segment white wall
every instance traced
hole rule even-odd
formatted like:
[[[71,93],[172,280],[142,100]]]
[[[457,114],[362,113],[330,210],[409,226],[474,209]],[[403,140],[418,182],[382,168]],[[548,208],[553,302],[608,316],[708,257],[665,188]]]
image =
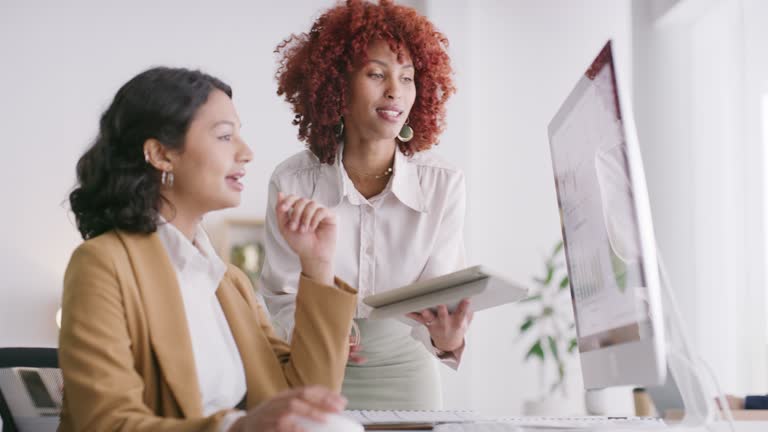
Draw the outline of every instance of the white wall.
[[[629,1],[593,0],[576,2],[557,0],[520,1],[483,0],[446,2],[436,0],[429,3],[428,14],[451,39],[451,56],[456,61],[459,92],[449,108],[448,129],[443,138],[442,150],[466,170],[468,184],[467,249],[470,262],[487,264],[519,282],[527,283],[542,270],[543,259],[561,235],[547,136],[547,125],[580,76],[608,38],[614,38],[622,79],[631,80],[631,21]],[[458,374],[446,373],[446,406],[463,407],[493,413],[521,412],[523,401],[540,395],[539,371],[536,362],[523,363],[522,359],[529,345],[514,343],[525,309],[516,304],[478,313],[473,324],[469,354]],[[570,402],[565,412],[580,412],[581,396],[578,360],[570,362]],[[629,393],[623,390],[612,407],[619,412],[629,412]]]
[[[636,116],[659,246],[664,255],[692,345],[714,369],[727,392],[765,392],[767,376],[765,305],[766,288],[765,269],[764,150],[760,135],[759,112],[761,94],[768,79],[765,56],[768,33],[764,25],[768,12],[765,2],[750,0],[681,0],[661,13],[654,10],[654,2],[634,2]]]

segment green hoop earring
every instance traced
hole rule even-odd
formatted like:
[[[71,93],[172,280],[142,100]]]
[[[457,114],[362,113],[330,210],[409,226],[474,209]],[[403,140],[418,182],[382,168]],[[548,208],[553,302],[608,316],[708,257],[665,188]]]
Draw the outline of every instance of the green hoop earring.
[[[414,136],[414,132],[412,128],[408,125],[408,121],[406,121],[406,122],[401,129],[397,137],[400,141],[405,143],[406,142],[410,141]]]

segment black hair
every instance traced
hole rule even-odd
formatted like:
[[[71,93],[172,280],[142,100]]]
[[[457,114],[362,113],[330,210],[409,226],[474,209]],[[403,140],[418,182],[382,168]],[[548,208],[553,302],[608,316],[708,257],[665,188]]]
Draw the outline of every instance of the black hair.
[[[78,184],[69,197],[70,205],[76,219],[78,229],[84,240],[114,229],[140,233],[151,233],[157,229],[160,201],[160,172],[144,160],[144,143],[153,137],[168,149],[183,150],[185,137],[195,113],[207,100],[211,92],[218,88],[232,98],[231,88],[221,80],[201,72],[179,68],[156,67],[140,73],[121,87],[108,108],[101,116],[98,135],[92,145],[79,159],[76,170]]]

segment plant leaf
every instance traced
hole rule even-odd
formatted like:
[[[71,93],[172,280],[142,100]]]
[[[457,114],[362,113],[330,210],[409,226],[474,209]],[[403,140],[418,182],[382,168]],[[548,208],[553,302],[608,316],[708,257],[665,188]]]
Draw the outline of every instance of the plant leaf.
[[[563,277],[559,284],[560,291],[568,288],[569,286],[569,278],[567,275]]]
[[[524,333],[531,328],[536,321],[536,317],[532,316],[527,316],[526,319],[520,327],[520,333]]]
[[[552,280],[554,274],[555,268],[549,261],[547,264],[547,275],[545,279],[543,284],[548,285]]]
[[[543,308],[542,312],[542,316],[550,316],[554,314],[554,310],[551,306],[547,306]]]
[[[558,362],[559,364],[560,358],[557,343],[557,342],[553,336],[549,335],[547,338],[549,343],[549,348],[552,353],[554,357]]]
[[[533,356],[537,357],[541,360],[543,361],[544,359],[544,352],[542,348],[541,341],[537,340],[531,347],[528,351],[525,358],[527,359]]]
[[[578,347],[578,343],[576,338],[572,338],[569,343],[568,347],[568,351],[569,353],[573,353]]]
[[[552,253],[552,257],[557,256],[557,254],[562,250],[564,246],[564,243],[561,239],[556,245]]]

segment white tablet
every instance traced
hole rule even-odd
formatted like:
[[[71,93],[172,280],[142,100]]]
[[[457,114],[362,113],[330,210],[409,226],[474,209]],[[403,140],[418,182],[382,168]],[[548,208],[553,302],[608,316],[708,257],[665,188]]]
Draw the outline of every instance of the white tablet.
[[[518,301],[527,297],[528,288],[520,284],[514,283],[498,275],[481,265],[477,265],[452,273],[431,279],[422,281],[386,292],[372,295],[362,299],[365,304],[374,308],[370,316],[371,319],[378,319],[399,317],[408,313],[435,307],[441,304],[446,304],[451,312],[463,298],[471,298],[470,310],[476,311],[507,303]]]

